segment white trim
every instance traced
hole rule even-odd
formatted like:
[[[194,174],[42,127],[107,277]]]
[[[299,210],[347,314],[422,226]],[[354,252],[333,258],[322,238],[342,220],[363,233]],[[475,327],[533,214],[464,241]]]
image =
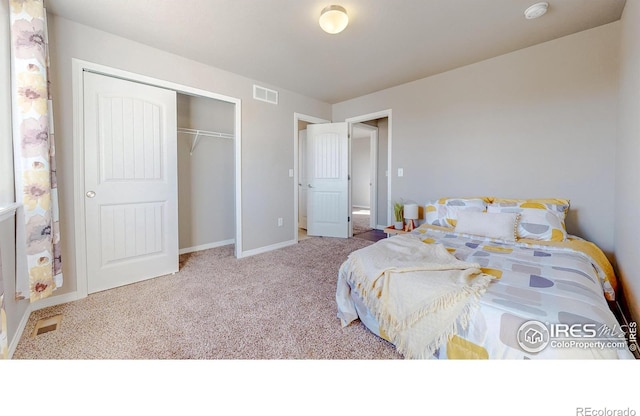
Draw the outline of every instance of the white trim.
[[[377,176],[378,162],[377,164],[378,152],[378,128],[364,123],[354,123],[349,123],[350,134],[351,140],[353,137],[353,127],[356,124],[359,129],[368,131],[370,136],[369,141],[370,148],[369,152],[370,162],[369,161],[370,189],[369,207],[370,213],[370,227],[374,228],[377,222],[378,206]],[[353,175],[351,171],[352,165],[352,154],[350,151],[350,158],[349,167],[351,174],[352,179]],[[350,196],[351,194],[353,181],[350,181]]]
[[[291,240],[271,245],[258,248],[257,249],[247,250],[243,252],[243,257],[248,257],[272,251],[278,249],[295,245],[298,243],[296,235],[296,240]],[[296,229],[297,232],[297,226]]]
[[[371,181],[370,190],[370,226],[374,228],[377,223],[378,211],[378,157],[379,135],[379,130],[377,127],[371,132],[370,145],[370,177]]]
[[[9,359],[11,359],[16,350],[20,340],[28,323],[31,313],[31,308],[32,307],[28,306],[19,323],[14,336],[8,346],[8,355]]]
[[[0,206],[0,222],[1,222],[9,218],[15,217],[16,210],[20,207],[20,204],[16,203],[9,203],[9,204],[2,206]]]
[[[57,296],[52,296],[38,301],[30,304],[30,309],[29,313],[49,307],[67,303],[76,301],[83,298],[78,291],[74,291],[76,292],[72,292]]]
[[[230,240],[225,240],[211,243],[207,244],[201,245],[185,248],[179,250],[179,254],[184,254],[215,248],[230,245],[235,243],[235,239],[228,239]]]
[[[235,254],[237,258],[243,257],[242,244],[242,216],[241,140],[242,136],[241,127],[241,99],[235,98],[155,78],[73,58],[72,62],[73,104],[73,145],[74,193],[74,209],[76,273],[78,298],[86,297],[88,293],[87,284],[86,259],[86,233],[84,221],[85,216],[84,203],[84,165],[83,82],[83,72],[87,71],[140,83],[173,90],[180,93],[214,99],[235,104],[235,137],[234,146],[235,168],[235,230]]]
[[[346,118],[345,121],[349,123],[358,123],[387,117],[388,121],[388,153],[387,168],[388,172],[387,181],[387,199],[388,197],[387,205],[387,221],[390,225],[392,222],[392,213],[389,207],[391,207],[392,183],[392,140],[392,109],[389,109],[380,111],[350,118]]]
[[[9,347],[9,358],[12,358],[31,316],[32,312],[49,307],[71,302],[81,299],[77,291],[57,296],[52,296],[33,303],[29,303],[16,330],[16,334],[8,347]]]
[[[300,121],[316,124],[326,123],[330,123],[330,120],[328,120],[295,112],[294,113],[293,131],[294,131],[293,137],[294,147],[294,172],[293,176],[294,198],[294,222],[295,226],[293,231],[294,235],[294,242],[298,243],[299,205],[299,191],[298,187],[299,169],[299,157],[298,153],[299,145],[299,133],[298,126]]]

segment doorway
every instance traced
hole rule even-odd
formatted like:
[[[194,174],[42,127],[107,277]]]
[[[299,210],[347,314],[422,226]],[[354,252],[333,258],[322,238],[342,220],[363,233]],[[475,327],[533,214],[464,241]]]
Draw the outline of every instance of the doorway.
[[[178,207],[179,253],[183,254],[228,245],[234,244],[234,231],[235,217],[234,196],[235,180],[234,173],[235,161],[233,156],[234,136],[234,104],[211,98],[177,93],[178,144]]]
[[[351,126],[351,211],[352,236],[358,235],[376,228],[377,208],[377,164],[378,130],[377,125],[362,123],[356,123]]]
[[[306,158],[306,130],[308,125],[315,124],[329,123],[329,120],[324,119],[299,113],[294,113],[294,179],[294,218],[297,225],[294,235],[294,240],[298,242],[307,238],[307,196],[305,160]]]
[[[353,125],[362,123],[378,129],[377,145],[375,146],[375,174],[370,175],[373,191],[370,195],[375,195],[374,200],[370,202],[369,218],[371,227],[377,230],[383,230],[392,220],[392,210],[390,209],[391,181],[389,176],[391,159],[392,121],[392,109],[350,118],[344,120],[350,125],[349,130],[351,131]],[[295,232],[294,238],[296,242],[306,238],[306,231],[301,226],[300,218],[304,216],[304,205],[306,198],[302,200],[302,184],[300,176],[301,168],[304,161],[300,156],[300,132],[305,130],[309,124],[330,123],[329,121],[298,113],[294,113],[294,170],[295,174],[294,189],[294,217],[299,226]],[[347,210],[346,215],[352,215]]]
[[[390,175],[391,165],[392,133],[392,110],[388,109],[374,113],[366,114],[359,116],[345,119],[350,123],[353,137],[353,130],[354,126],[360,126],[364,125],[377,128],[377,144],[370,157],[375,158],[375,162],[370,162],[376,166],[371,176],[371,180],[372,198],[376,199],[371,201],[371,227],[378,230],[383,230],[386,226],[392,223],[392,215],[390,195],[391,195],[391,179]]]
[[[93,160],[86,161],[86,152],[91,150],[85,147],[85,106],[84,89],[85,73],[91,73],[101,77],[124,81],[158,90],[162,90],[223,101],[232,105],[234,118],[233,128],[234,138],[233,151],[235,188],[233,197],[235,212],[235,257],[243,257],[241,217],[242,208],[241,189],[241,105],[240,100],[207,91],[120,70],[76,59],[72,59],[72,66],[74,98],[73,102],[74,120],[74,204],[76,211],[75,219],[77,291],[78,298],[87,296],[89,292],[89,278],[90,274],[87,241],[88,230],[86,220],[87,216],[86,198],[93,198],[93,193],[85,187],[85,172],[88,166]],[[167,181],[175,183],[177,179],[176,174],[168,173],[166,178],[162,178],[155,182]],[[126,206],[127,202],[123,201],[124,220],[119,222],[127,224],[128,218],[136,218],[135,215],[128,216]],[[172,246],[170,256],[175,256],[177,264],[178,248],[176,231],[175,239],[176,244]],[[171,199],[177,200],[177,187],[173,187]],[[174,116],[174,142],[177,135],[176,121]],[[134,220],[132,227],[142,227],[143,223],[139,223]],[[175,155],[166,161],[176,164]],[[171,217],[177,224],[177,213]],[[157,207],[156,212],[160,213],[163,208]],[[177,105],[174,98],[174,112]],[[161,154],[162,158],[169,154]],[[151,231],[155,227],[148,227]],[[151,278],[156,276],[146,276]]]

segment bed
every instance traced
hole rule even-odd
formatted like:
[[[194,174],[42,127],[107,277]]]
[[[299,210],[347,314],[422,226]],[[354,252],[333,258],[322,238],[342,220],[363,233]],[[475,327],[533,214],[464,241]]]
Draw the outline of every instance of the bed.
[[[615,301],[617,282],[612,266],[598,246],[591,242],[567,233],[564,221],[569,208],[569,201],[556,199],[503,199],[491,197],[443,198],[425,205],[425,223],[411,232],[384,239],[352,253],[340,268],[336,289],[337,315],[344,327],[359,319],[374,334],[392,343],[405,358],[429,359],[633,359],[623,329],[609,307],[608,301]]]

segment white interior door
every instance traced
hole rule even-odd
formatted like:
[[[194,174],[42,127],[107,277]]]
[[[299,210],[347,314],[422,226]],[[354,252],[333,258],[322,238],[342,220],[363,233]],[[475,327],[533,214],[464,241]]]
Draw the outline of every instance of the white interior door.
[[[330,123],[328,124],[312,124],[307,126],[307,139],[306,143],[307,151],[306,163],[307,167],[307,234],[313,236],[349,238],[349,221],[350,217],[349,196],[348,136],[348,123]]]
[[[85,204],[87,271],[87,288],[90,293],[128,284],[178,271],[177,158],[176,92],[169,90],[106,76],[84,72]]]
[[[306,143],[307,131],[302,129],[299,133],[298,159],[299,167],[298,171],[299,175],[298,186],[299,190],[298,201],[298,227],[307,230],[307,183],[306,174],[307,176],[306,167]]]

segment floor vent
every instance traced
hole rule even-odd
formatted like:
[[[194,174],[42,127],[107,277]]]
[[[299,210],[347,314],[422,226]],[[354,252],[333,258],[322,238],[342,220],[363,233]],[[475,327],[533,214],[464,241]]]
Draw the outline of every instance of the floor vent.
[[[267,102],[273,104],[278,104],[278,92],[274,90],[269,89],[257,85],[253,85],[253,98],[257,100]]]
[[[62,319],[62,315],[56,315],[51,317],[38,320],[34,329],[32,333],[32,337],[56,330],[58,329]]]

